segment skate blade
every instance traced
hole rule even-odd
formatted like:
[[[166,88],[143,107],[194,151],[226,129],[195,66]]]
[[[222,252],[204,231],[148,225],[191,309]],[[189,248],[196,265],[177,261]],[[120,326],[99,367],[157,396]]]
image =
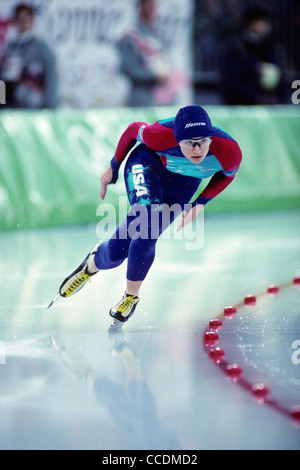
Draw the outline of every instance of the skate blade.
[[[123,322],[120,321],[116,319],[115,318],[109,328],[108,332],[114,332],[120,330],[123,326]]]
[[[55,303],[58,298],[59,296],[60,298],[60,293],[58,293],[55,297],[50,303],[47,308],[48,309]]]

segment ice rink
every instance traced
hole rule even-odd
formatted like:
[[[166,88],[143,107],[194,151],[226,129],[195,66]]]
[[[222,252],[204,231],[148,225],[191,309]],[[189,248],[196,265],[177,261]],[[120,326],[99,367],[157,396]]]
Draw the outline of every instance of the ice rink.
[[[0,389],[0,449],[71,449],[128,450],[275,449],[300,449],[300,425],[294,422],[291,413],[300,402],[300,287],[292,281],[300,272],[300,211],[270,212],[241,214],[205,215],[204,246],[198,250],[186,250],[186,240],[160,240],[157,247],[157,257],[140,294],[141,300],[135,314],[118,334],[109,335],[109,308],[119,301],[125,289],[126,263],[114,270],[101,272],[81,292],[69,299],[59,299],[50,310],[46,310],[63,279],[76,268],[97,241],[96,225],[9,232],[0,233],[1,252]],[[218,332],[218,344],[206,347],[203,340],[211,319],[222,318],[223,326]],[[262,383],[270,390],[264,403],[258,402],[251,390],[252,385]],[[235,382],[226,376],[226,364],[238,364],[243,370],[242,378]],[[225,351],[225,359],[219,364],[209,359],[210,350],[217,346]],[[234,318],[223,317],[223,309],[228,306],[238,306]],[[244,297],[251,294],[256,296],[256,305],[243,305]],[[276,296],[266,292],[270,285],[281,286]]]

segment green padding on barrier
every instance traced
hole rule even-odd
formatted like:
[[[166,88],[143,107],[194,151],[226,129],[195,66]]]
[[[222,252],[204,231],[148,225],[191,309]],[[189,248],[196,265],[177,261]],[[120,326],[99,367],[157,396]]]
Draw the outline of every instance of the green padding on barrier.
[[[78,111],[44,111],[40,112],[2,111],[0,125],[0,230],[9,229],[41,227],[78,223],[97,222],[96,210],[99,205],[100,175],[107,168],[120,136],[128,124],[135,120],[153,122],[176,114],[178,108],[159,108],[131,109],[117,109]],[[234,182],[220,195],[206,207],[206,211],[216,212],[276,209],[300,207],[300,118],[299,107],[291,105],[284,107],[206,107],[214,124],[231,134],[240,144],[243,154],[243,162]],[[111,185],[105,201],[117,205],[119,195],[125,194],[122,174],[116,185]],[[203,180],[201,190],[206,186]]]

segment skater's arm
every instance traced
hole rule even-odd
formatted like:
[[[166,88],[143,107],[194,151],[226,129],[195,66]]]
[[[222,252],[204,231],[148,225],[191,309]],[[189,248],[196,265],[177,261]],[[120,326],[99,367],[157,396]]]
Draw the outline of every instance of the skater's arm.
[[[151,124],[139,121],[135,121],[130,124],[122,135],[118,143],[114,157],[111,160],[112,178],[111,183],[115,183],[118,178],[118,172],[121,164],[130,150],[133,148],[137,141],[145,144],[149,148],[157,151],[175,146],[177,145],[172,129],[166,127],[157,122]]]
[[[112,171],[112,179],[109,183],[115,183],[118,178],[118,172],[122,162],[126,157],[129,151],[133,148],[137,141],[138,137],[139,130],[142,126],[147,124],[144,122],[135,121],[130,124],[126,129],[122,135],[117,145],[114,157],[112,158],[110,163]]]
[[[182,214],[182,220],[177,229],[178,232],[180,232],[185,225],[190,222],[194,220],[201,210],[203,210],[204,205],[198,204],[197,205],[192,207],[188,212],[184,211]]]
[[[222,170],[215,173],[205,188],[194,202],[193,205],[200,204],[206,204],[222,192],[234,179],[239,168],[242,158],[242,154],[239,146],[236,141],[229,139],[223,139],[214,137],[213,142],[210,148],[221,164]]]
[[[112,182],[113,174],[112,168],[110,164],[108,168],[101,176],[100,181],[101,182],[100,197],[102,199],[104,199],[107,191],[107,186]]]
[[[222,171],[215,173],[206,187],[194,202],[193,205],[201,204],[205,205],[222,192],[233,180],[235,176],[235,172],[232,176],[225,176]]]
[[[226,176],[220,171],[214,175],[207,186],[204,190],[192,204],[192,208],[187,212],[184,211],[182,214],[183,219],[177,229],[179,232],[183,227],[183,226],[195,219],[198,214],[208,202],[216,196],[228,186],[234,179],[235,173],[231,176]]]

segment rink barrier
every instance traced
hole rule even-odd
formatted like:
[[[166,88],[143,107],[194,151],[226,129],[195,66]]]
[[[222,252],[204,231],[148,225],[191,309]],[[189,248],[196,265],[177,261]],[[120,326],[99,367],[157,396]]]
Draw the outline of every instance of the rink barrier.
[[[291,409],[286,407],[280,401],[272,399],[271,393],[272,391],[266,383],[249,381],[245,376],[242,365],[235,363],[229,363],[226,359],[226,352],[224,348],[220,347],[219,339],[219,332],[223,327],[223,322],[236,317],[239,310],[246,305],[251,308],[256,305],[257,299],[267,295],[278,295],[282,289],[293,286],[300,288],[300,275],[296,275],[291,281],[279,286],[275,285],[269,286],[267,290],[256,295],[250,294],[244,297],[242,301],[233,306],[224,307],[223,313],[211,320],[205,330],[203,337],[203,347],[206,354],[209,358],[211,362],[215,364],[226,376],[230,380],[248,392],[257,403],[266,405],[290,419],[293,424],[300,426],[300,403]]]
[[[132,121],[152,122],[175,115],[178,109],[173,107],[151,108],[120,108],[85,110],[52,110],[35,111],[1,110],[0,133],[0,230],[61,226],[99,222],[96,213],[100,202],[100,176],[108,166],[121,134]],[[213,213],[256,211],[300,208],[300,180],[299,157],[300,140],[299,123],[299,106],[289,105],[278,107],[242,107],[206,106],[214,125],[223,129],[239,142],[243,155],[243,161],[233,183],[223,192],[206,206],[206,214]],[[120,196],[125,194],[123,175],[123,163],[118,182],[110,186],[105,202],[117,207]],[[196,196],[205,188],[207,180],[203,180]]]

